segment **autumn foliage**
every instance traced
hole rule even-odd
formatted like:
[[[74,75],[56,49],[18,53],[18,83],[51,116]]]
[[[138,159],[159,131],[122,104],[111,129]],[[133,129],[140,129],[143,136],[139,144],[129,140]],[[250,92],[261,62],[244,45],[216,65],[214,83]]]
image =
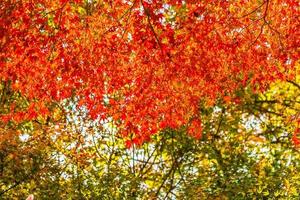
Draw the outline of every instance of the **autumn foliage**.
[[[142,0],[125,1],[121,0],[88,1],[80,0],[1,0],[0,7],[0,75],[2,83],[9,84],[13,91],[21,93],[30,103],[26,107],[17,110],[12,102],[7,112],[1,114],[1,122],[29,120],[42,116],[50,115],[49,104],[71,98],[76,100],[78,108],[85,108],[92,119],[113,119],[124,138],[131,138],[137,145],[149,139],[151,135],[167,127],[176,128],[187,126],[189,134],[200,138],[202,127],[199,113],[202,106],[207,107],[214,106],[219,100],[229,104],[238,104],[240,98],[237,92],[240,88],[251,87],[255,92],[264,91],[274,80],[291,80],[295,75],[295,64],[299,59],[300,34],[299,21],[299,0],[271,0],[210,1],[154,0],[150,1]]]

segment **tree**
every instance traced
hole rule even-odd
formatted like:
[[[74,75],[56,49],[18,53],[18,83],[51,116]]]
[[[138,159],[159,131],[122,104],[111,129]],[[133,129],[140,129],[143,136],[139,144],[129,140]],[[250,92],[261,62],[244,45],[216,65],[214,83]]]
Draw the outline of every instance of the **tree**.
[[[5,0],[0,3],[0,161],[0,199],[20,199],[32,194],[38,199],[110,199],[198,199],[235,199],[272,198],[292,199],[299,197],[299,146],[300,142],[299,71],[299,2],[291,0],[279,1],[206,1],[200,2],[173,0],[157,1],[136,0],[132,1],[42,0],[21,1]]]
[[[208,1],[199,3],[176,0],[160,1],[97,1],[59,1],[37,0],[35,1],[3,1],[1,8],[1,69],[0,73],[3,81],[11,81],[12,89],[20,92],[33,103],[42,106],[53,101],[60,101],[67,98],[76,97],[80,99],[80,105],[86,106],[92,119],[114,117],[124,137],[133,137],[137,143],[141,143],[149,138],[149,136],[167,127],[176,128],[186,124],[192,124],[191,132],[198,135],[201,128],[199,116],[199,102],[202,101],[209,105],[214,105],[219,98],[224,98],[234,103],[236,99],[235,91],[249,83],[255,90],[264,91],[271,82],[278,79],[293,80],[295,73],[294,65],[299,58],[298,21],[299,1],[272,1],[266,0],[262,2],[252,1],[222,2]]]
[[[23,198],[29,194],[34,194],[39,199],[67,198],[86,199],[103,199],[107,198],[120,199],[167,199],[171,198],[188,199],[238,199],[271,198],[291,199],[299,197],[299,167],[300,157],[298,144],[294,138],[293,132],[298,122],[294,120],[300,112],[299,94],[300,90],[296,84],[279,82],[272,85],[269,90],[261,94],[255,94],[250,90],[244,89],[238,92],[241,97],[238,105],[227,104],[225,100],[219,101],[214,108],[202,106],[201,114],[202,124],[202,137],[197,140],[187,134],[186,126],[176,130],[168,128],[158,134],[152,136],[151,141],[140,146],[134,145],[129,149],[125,146],[124,139],[117,134],[117,128],[113,120],[104,123],[100,121],[88,120],[85,110],[78,110],[73,101],[65,103],[66,121],[59,123],[51,123],[42,127],[36,122],[31,122],[35,125],[28,131],[23,129],[29,125],[18,125],[22,135],[29,134],[27,138],[15,136],[15,142],[2,141],[1,158],[1,199]],[[6,126],[6,131],[11,134],[15,133],[16,128]]]

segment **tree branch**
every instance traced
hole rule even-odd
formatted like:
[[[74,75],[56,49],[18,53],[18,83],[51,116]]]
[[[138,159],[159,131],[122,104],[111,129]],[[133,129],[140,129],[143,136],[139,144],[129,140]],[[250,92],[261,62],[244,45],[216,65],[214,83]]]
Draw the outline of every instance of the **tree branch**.
[[[291,80],[287,80],[288,83],[290,83],[299,89],[300,89],[300,85],[297,83]]]

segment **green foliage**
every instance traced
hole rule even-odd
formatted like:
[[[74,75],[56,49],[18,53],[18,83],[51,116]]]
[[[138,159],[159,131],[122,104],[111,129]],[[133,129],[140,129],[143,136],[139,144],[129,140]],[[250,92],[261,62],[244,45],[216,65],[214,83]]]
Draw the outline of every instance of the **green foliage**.
[[[86,119],[86,112],[84,108],[78,109],[73,100],[64,103],[66,116],[64,121],[55,124],[53,120],[46,124],[42,124],[30,121],[23,124],[23,128],[2,126],[1,134],[15,134],[15,140],[0,150],[0,190],[1,199],[22,199],[29,194],[34,194],[37,199],[235,199],[297,199],[300,194],[300,155],[299,150],[292,141],[293,132],[297,124],[295,120],[300,108],[299,101],[300,91],[296,83],[277,83],[272,86],[269,91],[264,94],[254,94],[249,90],[240,90],[240,104],[229,104],[221,100],[213,107],[202,106],[201,115],[203,126],[203,133],[201,139],[197,140],[186,133],[186,126],[176,130],[167,128],[154,136],[150,142],[127,149],[124,144],[124,139],[118,135],[117,128],[112,121],[90,121]],[[28,138],[22,138],[26,133]]]

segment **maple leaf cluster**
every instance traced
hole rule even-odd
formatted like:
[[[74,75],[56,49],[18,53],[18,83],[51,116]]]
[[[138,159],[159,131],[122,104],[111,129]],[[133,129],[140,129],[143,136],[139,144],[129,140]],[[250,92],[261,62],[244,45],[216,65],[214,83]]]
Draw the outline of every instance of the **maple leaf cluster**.
[[[201,136],[201,120],[199,116],[200,102],[212,107],[218,99],[222,99],[227,103],[238,103],[239,99],[235,91],[248,85],[258,91],[264,91],[273,81],[292,78],[295,63],[300,57],[299,0],[255,1],[251,0],[229,1],[193,1],[171,0],[160,1],[156,0],[111,1],[55,0],[3,0],[0,6],[0,76],[2,82],[10,82],[14,91],[18,91],[34,104],[43,106],[29,106],[32,114],[26,117],[31,119],[38,116],[35,112],[47,113],[45,106],[48,102],[59,101],[72,97],[79,99],[78,105],[86,107],[91,118],[106,119],[110,117],[115,121],[124,137],[134,137],[134,143],[139,144],[149,139],[151,135],[167,127],[177,128],[185,125],[189,126],[189,133],[197,137]],[[0,116],[7,121],[19,117],[14,112]]]

